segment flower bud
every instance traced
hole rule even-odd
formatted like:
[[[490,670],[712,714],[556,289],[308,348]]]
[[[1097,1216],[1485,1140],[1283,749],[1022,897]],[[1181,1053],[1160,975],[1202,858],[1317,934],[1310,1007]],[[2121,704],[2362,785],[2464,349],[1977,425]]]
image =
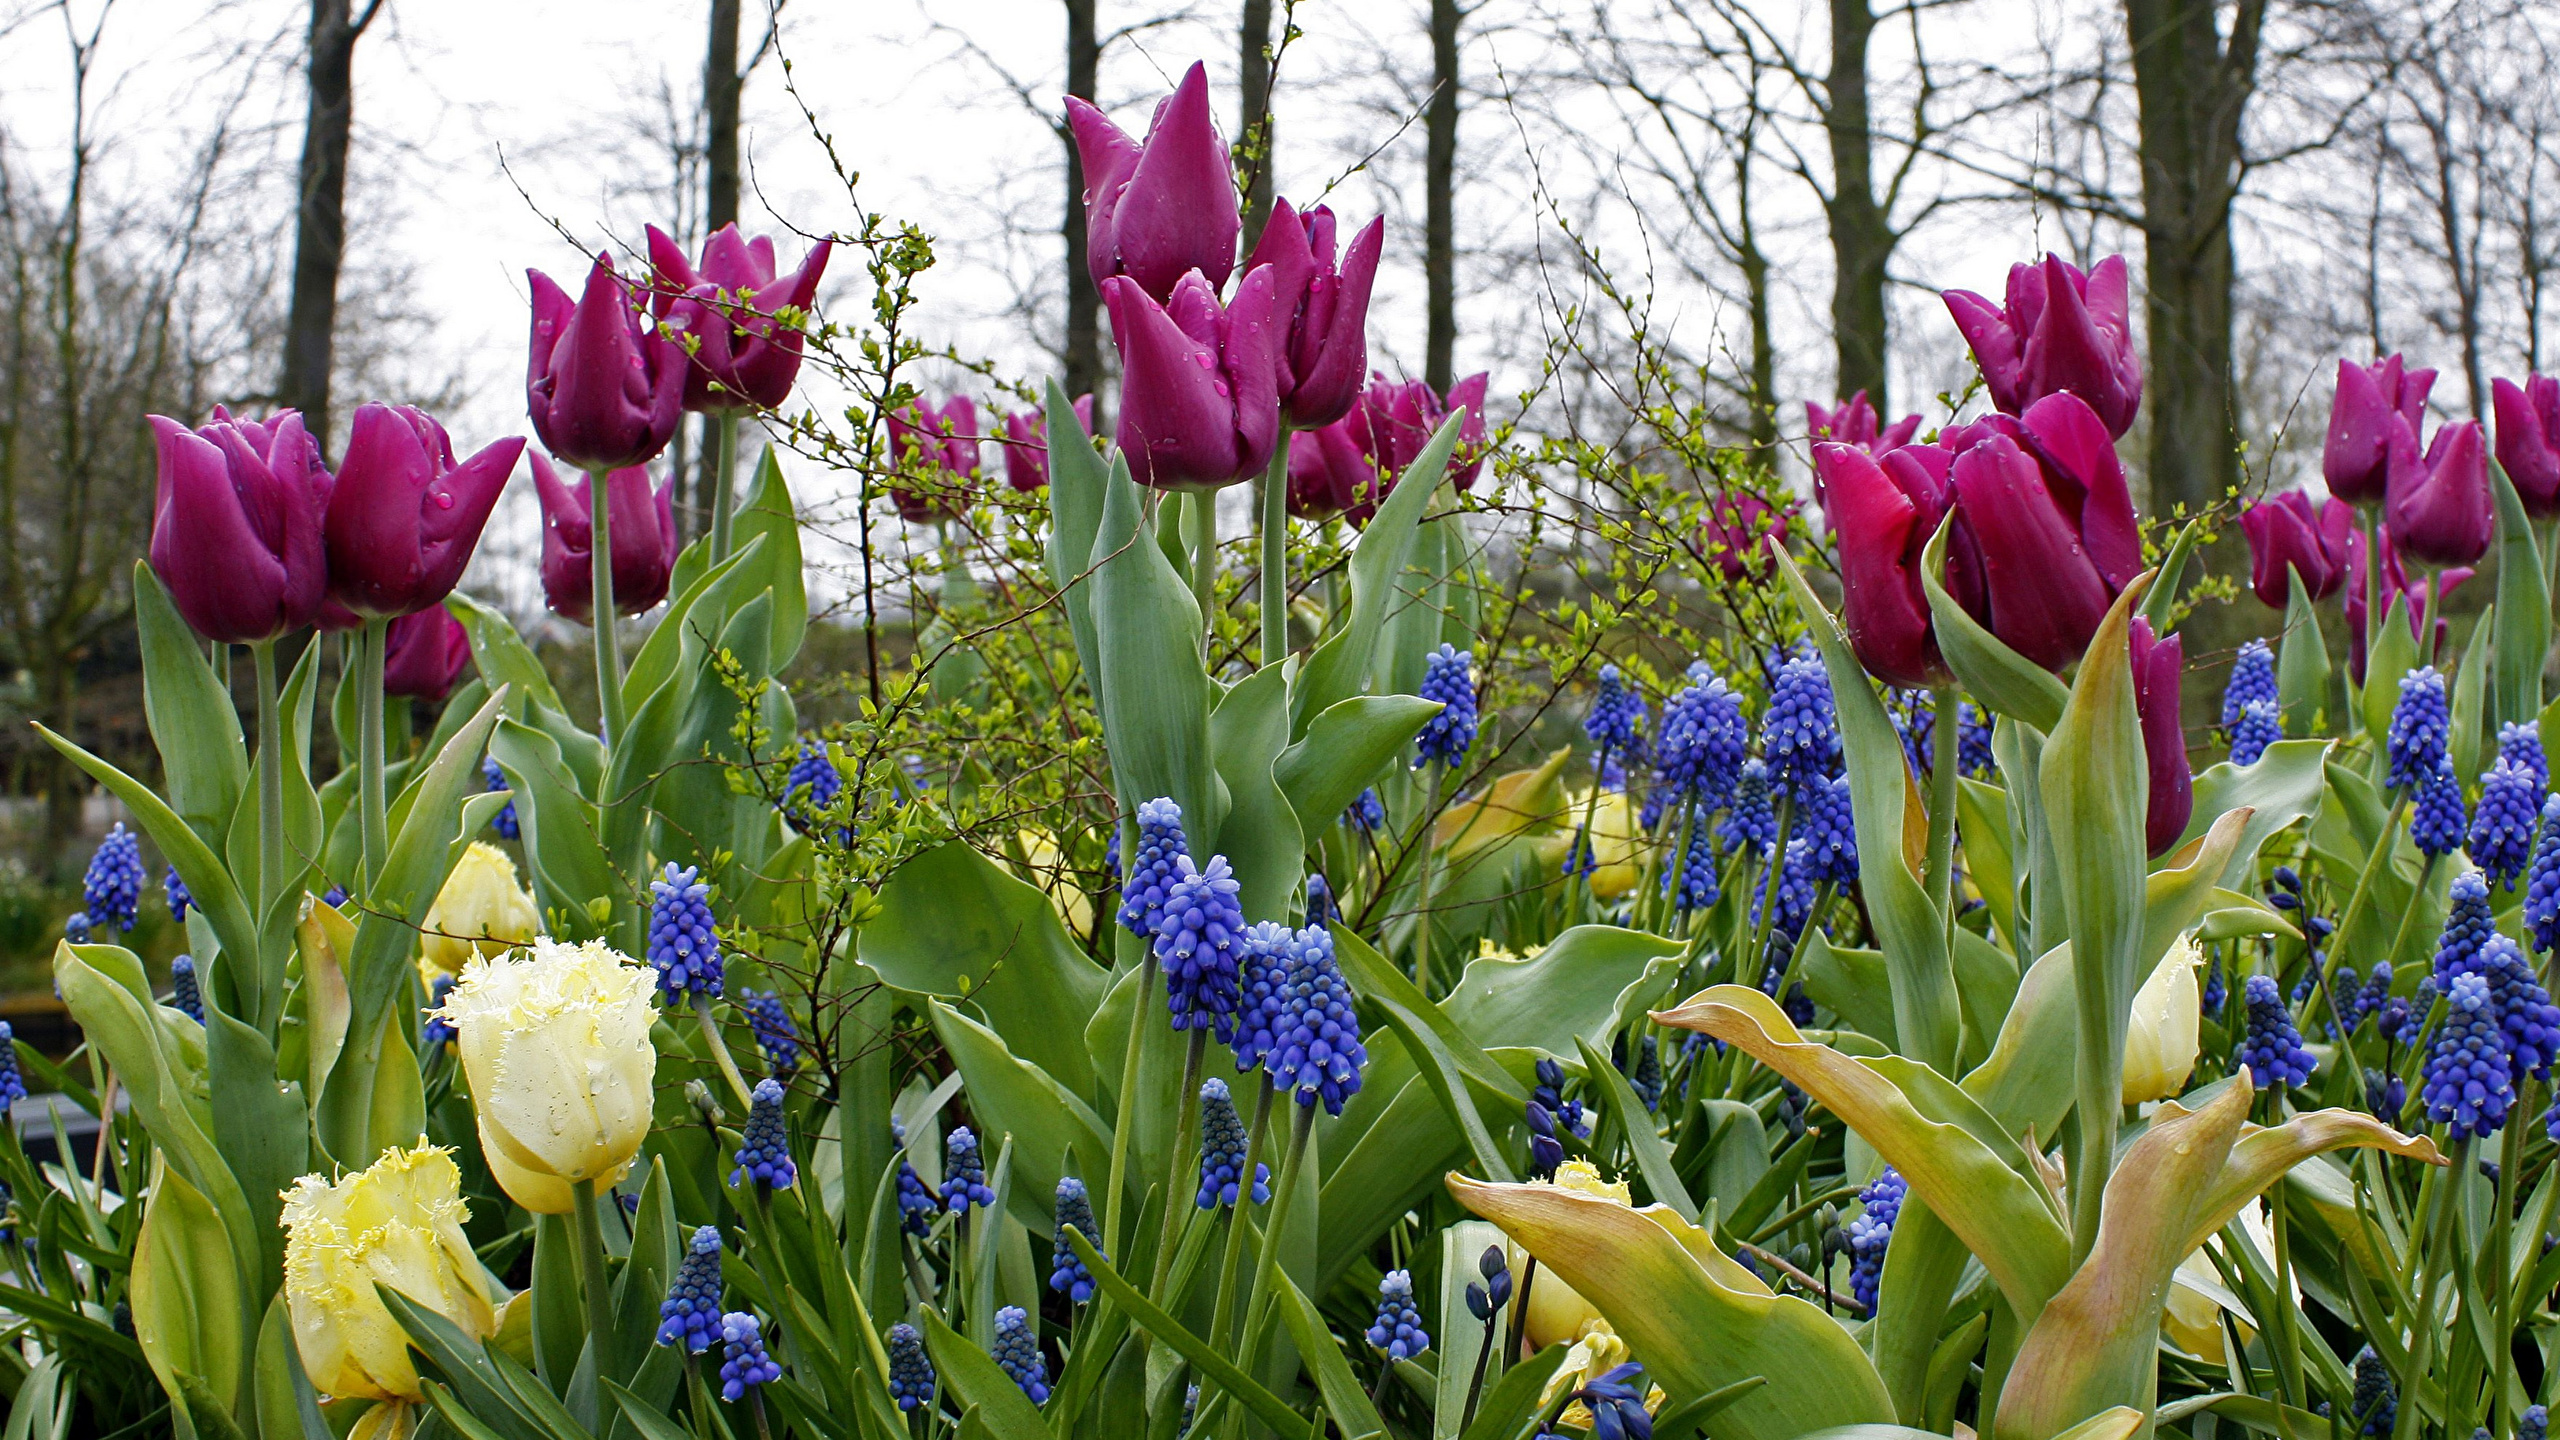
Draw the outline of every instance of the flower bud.
[[[2437,372],[2431,369],[2405,370],[2401,356],[2394,354],[2365,367],[2341,359],[2322,460],[2323,478],[2333,497],[2358,505],[2381,503],[2395,482],[2413,475],[2419,465],[2419,436],[2427,396]]]
[[[148,417],[157,442],[158,478],[150,552],[151,565],[182,617],[202,637],[224,643],[261,643],[314,623],[329,580],[321,526],[332,482],[296,411],[281,411],[264,423],[236,420],[218,406],[211,421],[196,431],[164,416]]]
[[[1280,332],[1278,389],[1284,417],[1292,428],[1307,429],[1332,424],[1345,416],[1359,397],[1367,363],[1365,325],[1372,286],[1382,246],[1383,218],[1374,219],[1355,236],[1336,269],[1334,216],[1322,204],[1300,213],[1283,199],[1278,201],[1245,268],[1271,264],[1277,273],[1275,320]]]
[[[2149,854],[2156,859],[2175,845],[2192,817],[2193,795],[2181,717],[2182,640],[2174,635],[2155,640],[2147,622],[2138,616],[2131,621],[2128,649],[2149,777],[2146,811],[2146,839]]]
[[[2468,565],[2483,557],[2495,532],[2495,509],[2488,478],[2486,448],[2479,422],[2463,421],[2439,428],[2419,470],[2396,475],[2386,498],[2386,514],[2393,535],[2406,554],[2434,565]]]
[[[642,614],[666,598],[680,542],[672,513],[673,478],[651,491],[647,468],[636,466],[610,471],[606,480],[614,605],[619,619]],[[541,576],[546,602],[551,611],[579,623],[590,623],[593,606],[592,561],[592,476],[581,475],[574,485],[564,485],[547,459],[537,452],[530,457],[544,519]]]
[[[527,387],[529,417],[544,448],[560,460],[591,472],[641,465],[661,452],[673,437],[692,364],[681,347],[635,306],[629,287],[601,254],[592,265],[582,296],[573,302],[562,288],[540,271],[528,271],[533,304]]]
[[[2103,422],[2109,438],[2122,438],[2134,420],[2142,394],[2142,367],[2130,332],[2128,271],[2122,256],[2108,256],[2086,273],[2049,254],[2037,265],[2016,264],[2009,271],[2005,304],[1995,307],[1985,296],[1953,289],[1942,296],[1975,356],[1995,406],[2004,414],[2021,415],[2039,400],[2063,391],[2085,402]]]
[[[2191,934],[2175,941],[2133,998],[2124,1050],[2121,1099],[2127,1105],[2172,1098],[2182,1093],[2199,1053],[2200,1002],[2196,974],[2203,960]]]
[[[1918,414],[1908,415],[1887,427],[1862,389],[1829,410],[1817,402],[1807,401],[1808,439],[1852,446],[1880,459],[1885,454],[1912,442],[1922,420]]]
[[[1222,287],[1234,269],[1241,222],[1230,153],[1213,124],[1204,65],[1195,62],[1170,96],[1158,105],[1143,143],[1136,141],[1090,103],[1072,95],[1065,99],[1066,118],[1084,173],[1089,272],[1108,297],[1110,279],[1125,277],[1152,299],[1163,303],[1187,273],[1199,270],[1211,288]]]
[[[362,1398],[417,1401],[424,1395],[405,1333],[374,1288],[383,1285],[449,1321],[471,1341],[494,1335],[499,1325],[482,1266],[462,1228],[469,1212],[460,1195],[460,1173],[448,1150],[423,1143],[412,1150],[389,1150],[369,1168],[331,1184],[315,1174],[300,1177],[284,1195],[281,1222],[285,1230],[284,1296],[297,1350],[314,1388],[332,1399]]]
[[[480,1121],[484,1151],[536,1176],[572,1183],[613,1181],[626,1170],[649,1132],[656,1053],[652,1041],[654,973],[598,941],[572,945],[538,939],[530,950],[470,960],[440,1013],[455,1027],[464,1070]]]
[[[445,429],[419,409],[371,403],[359,408],[352,419],[348,446],[328,502],[323,528],[328,558],[329,597],[362,618],[391,619],[442,603],[467,568],[483,526],[511,475],[524,442],[518,437],[497,441],[458,465]]]
[[[2522,386],[2503,378],[2492,381],[2493,408],[2496,420],[2495,458],[2507,474],[2528,514],[2541,519],[2560,512],[2560,378],[2530,374]]]
[[[763,235],[747,241],[732,222],[713,234],[705,244],[699,268],[690,265],[673,239],[654,226],[647,227],[647,247],[656,276],[650,306],[687,354],[681,406],[689,411],[717,414],[778,407],[787,398],[802,360],[803,332],[782,312],[808,312],[831,252],[831,241],[820,240],[793,274],[779,276],[773,241]]]
[[[1280,438],[1276,270],[1265,265],[1249,273],[1229,304],[1221,305],[1207,277],[1197,272],[1181,277],[1163,305],[1132,279],[1114,276],[1101,287],[1122,362],[1123,386],[1116,438],[1136,480],[1155,488],[1200,491],[1222,488],[1262,472]]]
[[[2244,508],[2240,519],[2252,554],[2252,588],[2261,602],[2280,611],[2289,605],[2290,591],[2287,571],[2301,576],[2308,599],[2325,600],[2348,580],[2347,553],[2353,524],[2349,506],[2336,500],[2318,501],[2297,489]]]
[[[448,610],[439,605],[391,621],[387,628],[383,685],[386,695],[436,702],[444,699],[473,663],[468,631]]]
[[[484,841],[473,841],[458,860],[425,917],[421,941],[420,968],[425,979],[456,975],[474,954],[496,956],[533,940],[541,932],[541,918],[531,897],[519,884],[517,868],[504,850]]]

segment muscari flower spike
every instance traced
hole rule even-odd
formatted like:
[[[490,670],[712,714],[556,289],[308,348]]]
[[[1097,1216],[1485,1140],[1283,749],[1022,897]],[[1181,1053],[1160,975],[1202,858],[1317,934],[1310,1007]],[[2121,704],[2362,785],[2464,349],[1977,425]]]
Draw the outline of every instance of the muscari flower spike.
[[[680,1345],[694,1355],[706,1352],[717,1335],[722,1291],[722,1239],[716,1227],[704,1226],[695,1229],[661,1307],[661,1323],[654,1342],[661,1346]]]
[[[980,1142],[968,1127],[957,1127],[946,1137],[944,1173],[941,1195],[945,1208],[953,1214],[964,1216],[971,1206],[993,1206],[996,1197],[986,1181]]]
[[[1329,926],[1340,918],[1340,911],[1323,874],[1310,872],[1305,881],[1305,924],[1309,927],[1321,928]]]
[[[1642,697],[1626,684],[1618,666],[1609,663],[1600,670],[1597,694],[1584,719],[1584,732],[1597,748],[1596,766],[1605,769],[1609,757],[1641,758],[1647,709]]]
[[[1814,781],[1828,778],[1839,771],[1842,755],[1836,707],[1828,673],[1821,659],[1808,651],[1795,654],[1776,668],[1762,724],[1761,748],[1773,782],[1801,797],[1809,796]]]
[[[1416,770],[1435,760],[1445,767],[1456,767],[1473,744],[1479,727],[1478,703],[1472,673],[1472,651],[1461,651],[1445,642],[1427,658],[1425,675],[1418,688],[1419,699],[1440,702],[1445,708],[1426,723],[1415,741],[1417,749]]]
[[[2528,1405],[2517,1417],[2516,1440],[2547,1440],[2549,1424],[2547,1407],[2541,1404]]]
[[[1262,1066],[1279,1039],[1274,1026],[1285,981],[1289,945],[1295,933],[1285,925],[1266,921],[1248,926],[1239,953],[1237,1016],[1231,1037],[1236,1069],[1246,1074]]]
[[[1025,1310],[1018,1306],[1004,1306],[996,1314],[993,1358],[1034,1404],[1044,1404],[1051,1394],[1043,1356],[1039,1350],[1037,1337]]]
[[[332,884],[322,896],[322,902],[334,908],[343,909],[349,898],[348,893],[342,885]]]
[[[1077,1177],[1062,1177],[1056,1189],[1052,1268],[1048,1280],[1049,1289],[1068,1296],[1071,1303],[1082,1304],[1090,1301],[1097,1288],[1092,1274],[1067,1240],[1069,1227],[1081,1234],[1102,1253],[1102,1243],[1085,1183]]]
[[[1581,1101],[1562,1098],[1561,1090],[1566,1078],[1559,1062],[1551,1058],[1542,1058],[1535,1063],[1536,1084],[1532,1093],[1532,1103],[1542,1104],[1568,1130],[1579,1138],[1590,1138],[1591,1124]]]
[[[2246,767],[2256,764],[2269,746],[2283,738],[2279,709],[2273,701],[2251,701],[2229,727],[2229,760],[2234,766]]]
[[[2461,786],[2448,760],[2439,758],[2434,769],[2420,778],[2410,819],[2411,840],[2424,855],[2445,856],[2463,844],[2467,825],[2467,815]]]
[[[2470,967],[2495,929],[2486,881],[2479,871],[2467,871],[2455,877],[2448,889],[2448,909],[2431,971],[2439,989],[2448,987],[2454,975]]]
[[[2485,941],[2472,966],[2489,980],[2492,1001],[2498,1014],[2509,1061],[2511,1084],[2520,1090],[2527,1076],[2548,1079],[2555,1055],[2560,1053],[2560,1012],[2514,942],[2500,933]]]
[[[171,961],[172,994],[169,1005],[200,1024],[205,1022],[197,970],[191,956],[181,953]]]
[[[1165,895],[1152,950],[1165,979],[1172,1028],[1178,1032],[1207,1027],[1221,1043],[1231,1041],[1239,1004],[1238,973],[1246,925],[1231,867],[1224,855],[1212,855],[1205,868],[1195,868],[1187,855],[1176,857],[1177,876]]]
[[[491,827],[502,839],[515,840],[520,838],[521,826],[514,802],[510,799],[490,820]],[[493,758],[484,757],[483,766],[484,792],[489,793],[505,793],[511,790],[503,770]]]
[[[1871,1315],[1876,1309],[1878,1284],[1887,1246],[1907,1189],[1907,1181],[1889,1164],[1858,1196],[1863,1211],[1846,1226],[1846,1242],[1852,1258],[1851,1289],[1858,1303]]]
[[[2549,765],[2538,727],[2534,722],[2508,722],[2500,727],[2497,758],[2515,763],[2532,772],[2538,784],[2547,790],[2550,783]]]
[[[2399,789],[2420,786],[2447,759],[2450,719],[2444,678],[2433,666],[2425,666],[2410,670],[2400,681],[2399,692],[2387,730],[2388,788]]]
[[[751,1093],[751,1108],[729,1183],[733,1188],[752,1178],[756,1184],[770,1190],[789,1189],[796,1183],[797,1169],[789,1148],[786,1118],[783,1113],[784,1089],[778,1081],[769,1077],[759,1081]]]
[[[2396,1425],[2398,1396],[2394,1379],[2383,1359],[2370,1344],[2360,1348],[2353,1360],[2352,1419],[2359,1422],[2358,1434],[2370,1437],[2389,1436]],[[2521,1424],[2518,1438],[2522,1440]]]
[[[2239,647],[2221,702],[2220,723],[2227,729],[2237,725],[2250,703],[2278,703],[2279,693],[2273,653],[2265,639],[2252,638]]]
[[[26,1097],[28,1093],[20,1069],[12,1028],[7,1021],[0,1021],[0,1110]]]
[[[1263,1060],[1275,1089],[1294,1092],[1299,1105],[1311,1106],[1321,1100],[1329,1115],[1340,1116],[1345,1101],[1359,1090],[1368,1056],[1361,1036],[1352,992],[1337,963],[1331,932],[1310,927],[1293,933],[1286,945],[1277,988],[1266,1008],[1271,1039]]]
[[[1688,828],[1688,839],[1679,866],[1665,868],[1661,884],[1664,893],[1670,897],[1676,910],[1684,914],[1712,907],[1720,897],[1720,882],[1710,827],[1698,807],[1692,807]]]
[[[191,893],[179,874],[172,865],[166,869],[164,876],[164,896],[173,921],[183,924],[187,910],[193,905]]]
[[[1121,924],[1142,939],[1153,940],[1163,907],[1189,856],[1180,807],[1168,797],[1141,803],[1136,814],[1137,856],[1122,887],[1123,901],[1117,917]]]
[[[1858,852],[1851,790],[1847,776],[1835,775],[1810,781],[1805,791],[1797,831],[1807,847],[1808,875],[1813,882],[1853,883],[1858,876]]]
[[[1635,1061],[1631,1069],[1626,1071],[1631,1087],[1649,1112],[1659,1110],[1663,1091],[1663,1075],[1657,1038],[1649,1033],[1639,1038]]]
[[[1650,1386],[1645,1383],[1641,1364],[1630,1362],[1613,1367],[1601,1377],[1573,1391],[1572,1398],[1581,1401],[1592,1417],[1591,1440],[1652,1440],[1652,1418],[1645,1405]]]
[[[803,737],[798,753],[785,775],[784,789],[778,806],[786,816],[805,828],[834,803],[842,788],[842,777],[822,743],[813,737]]]
[[[2445,993],[2449,1008],[2424,1067],[2421,1089],[2430,1121],[2449,1125],[2453,1140],[2491,1135],[2503,1127],[2514,1098],[2511,1076],[2512,1066],[2491,985],[2487,976],[2468,969],[2456,975]]]
[[[896,1185],[902,1227],[911,1235],[922,1238],[928,1235],[933,1217],[941,1209],[935,1197],[926,1186],[910,1161],[901,1155]],[[904,1146],[903,1128],[893,1123],[893,1134],[899,1145]]]
[[[743,986],[736,1000],[744,1012],[770,1075],[786,1080],[796,1073],[801,1059],[799,1032],[787,1006],[778,992],[762,992]]]
[[[2536,825],[2545,794],[2529,769],[2502,757],[2483,775],[2481,796],[2465,846],[2472,860],[2510,890],[2530,861]]]
[[[1641,818],[1648,829],[1657,823],[1666,807],[1686,801],[1711,812],[1730,803],[1746,761],[1749,733],[1741,696],[1700,664],[1691,668],[1692,683],[1666,701],[1654,754],[1654,771]]]
[[[77,945],[88,943],[90,938],[91,921],[87,911],[75,911],[65,918],[63,930],[64,937],[69,943]]]
[[[1525,1108],[1525,1119],[1528,1132],[1529,1178],[1533,1180],[1551,1179],[1565,1160],[1565,1153],[1553,1114],[1544,1106],[1532,1099]]]
[[[2221,958],[2217,952],[2210,963],[2208,973],[2200,995],[2200,1007],[2203,1014],[2210,1016],[2221,1012],[2228,997],[2228,993],[2223,973]]]
[[[130,932],[138,919],[140,889],[145,877],[137,836],[118,821],[98,847],[84,877],[85,913],[92,928],[111,923],[120,931]]]
[[[899,1323],[891,1327],[886,1338],[890,1370],[888,1385],[890,1396],[903,1413],[932,1405],[937,1378],[926,1353],[920,1333],[911,1324]]]
[[[698,867],[680,867],[668,861],[661,876],[650,883],[652,898],[647,930],[647,958],[658,973],[659,992],[671,1003],[680,1003],[692,996],[718,996],[722,989],[724,965],[707,896],[710,887],[698,878]]]
[[[1363,790],[1345,810],[1340,823],[1359,830],[1374,832],[1384,827],[1386,819],[1382,801],[1374,787]]]
[[[1238,1201],[1248,1139],[1225,1082],[1214,1077],[1203,1083],[1200,1093],[1202,1112],[1202,1144],[1199,1187],[1194,1201],[1199,1210],[1234,1206]],[[1254,1205],[1269,1203],[1268,1165],[1256,1163],[1249,1197]]]
[[[1765,857],[1776,843],[1778,831],[1768,769],[1762,760],[1750,759],[1740,768],[1728,815],[1717,827],[1717,838],[1727,854],[1749,845],[1753,853]]]
[[[2406,1083],[2396,1071],[2375,1067],[2365,1067],[2366,1107],[2376,1118],[2395,1125],[2406,1104],[2407,1094]]]
[[[2261,1090],[2280,1085],[2300,1086],[2308,1082],[2316,1060],[2305,1047],[2272,977],[2252,974],[2244,986],[2247,1008],[2246,1026],[2238,1062],[2250,1068],[2253,1084]]]
[[[1415,1359],[1430,1348],[1430,1338],[1414,1300],[1413,1282],[1408,1270],[1388,1271],[1380,1281],[1378,1302],[1374,1320],[1364,1335],[1369,1344],[1396,1361]]]
[[[782,1378],[782,1368],[768,1354],[761,1338],[759,1321],[752,1313],[730,1312],[720,1317],[721,1337],[724,1343],[724,1359],[719,1371],[722,1398],[729,1403],[736,1403],[751,1389]]]
[[[2560,794],[2546,800],[2541,811],[2534,854],[2529,866],[2523,917],[2534,950],[2547,955],[2560,943]]]
[[[1513,1281],[1503,1246],[1493,1244],[1480,1255],[1477,1267],[1484,1283],[1469,1282],[1465,1290],[1465,1302],[1469,1311],[1478,1321],[1489,1323],[1494,1314],[1508,1306],[1513,1292]]]

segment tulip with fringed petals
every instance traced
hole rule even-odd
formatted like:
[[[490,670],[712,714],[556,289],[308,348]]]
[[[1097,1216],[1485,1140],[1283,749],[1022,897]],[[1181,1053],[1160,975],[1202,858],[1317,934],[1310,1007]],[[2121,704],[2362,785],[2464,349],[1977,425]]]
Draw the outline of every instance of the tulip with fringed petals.
[[[680,542],[672,510],[673,478],[651,490],[647,468],[636,466],[610,471],[606,479],[614,600],[618,619],[643,614],[666,597]],[[548,609],[579,624],[592,621],[592,476],[581,475],[574,484],[564,484],[546,458],[536,452],[530,459],[544,520],[541,578]]]
[[[1065,97],[1065,113],[1084,173],[1089,272],[1107,296],[1112,278],[1126,278],[1151,299],[1165,303],[1186,274],[1198,270],[1212,289],[1223,286],[1234,270],[1241,223],[1231,157],[1213,122],[1204,65],[1195,63],[1156,109],[1144,142],[1132,138],[1093,105],[1075,96]]]
[[[456,976],[474,956],[497,956],[533,940],[541,933],[541,917],[530,894],[521,885],[514,862],[503,849],[483,841],[473,841],[454,865],[421,926],[419,965],[423,979]]]
[[[448,1149],[424,1144],[410,1150],[390,1150],[368,1168],[332,1184],[316,1174],[302,1176],[284,1193],[281,1222],[285,1230],[284,1297],[296,1347],[313,1387],[327,1397],[417,1401],[424,1395],[405,1332],[375,1289],[384,1285],[452,1323],[468,1339],[477,1341],[498,1332],[498,1316],[483,1268],[462,1228],[470,1214],[460,1194],[460,1173]]]
[[[2183,1092],[2200,1050],[2200,1002],[2196,974],[2204,961],[2191,934],[2175,941],[2134,996],[2125,1042],[2122,1084],[2122,1101],[2128,1105],[2173,1098]]]
[[[437,1014],[454,1026],[465,1075],[478,1113],[485,1148],[520,1170],[566,1184],[608,1184],[628,1168],[649,1130],[656,1053],[652,1039],[654,972],[599,942],[568,944],[545,940],[498,957],[473,957]]]
[[[803,332],[784,312],[807,313],[831,253],[831,240],[820,240],[795,272],[780,274],[771,237],[746,239],[731,222],[706,240],[699,266],[689,264],[677,242],[653,225],[646,228],[648,254],[656,275],[649,306],[688,354],[681,404],[684,410],[712,414],[778,407],[787,398],[802,360]]]
[[[648,317],[606,257],[598,255],[577,301],[541,271],[527,271],[533,300],[527,386],[529,417],[545,449],[564,462],[591,472],[644,464],[662,451],[673,437],[692,364],[681,347]]]
[[[157,441],[158,474],[149,560],[179,613],[198,634],[223,644],[257,644],[314,624],[327,591],[328,573],[322,523],[333,481],[295,411],[281,411],[264,422],[237,420],[217,405],[210,421],[196,430],[161,415],[147,417]]]
[[[2392,487],[2421,467],[2419,440],[2427,396],[2437,372],[2431,369],[2408,369],[2397,353],[2366,366],[2341,359],[2322,456],[2322,477],[2333,497],[2359,506],[2381,503]]]

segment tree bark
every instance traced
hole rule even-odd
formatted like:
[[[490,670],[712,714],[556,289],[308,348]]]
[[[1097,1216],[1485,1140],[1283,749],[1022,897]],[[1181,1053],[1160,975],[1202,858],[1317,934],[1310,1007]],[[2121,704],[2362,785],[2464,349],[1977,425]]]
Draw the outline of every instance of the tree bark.
[[[1245,0],[1242,9],[1239,43],[1240,77],[1240,115],[1238,131],[1238,159],[1245,185],[1241,250],[1249,255],[1272,209],[1274,138],[1270,101],[1271,63],[1270,48],[1272,0]]]
[[[705,123],[704,150],[705,202],[703,234],[707,237],[738,220],[740,199],[739,118],[744,80],[739,64],[740,0],[711,0],[703,86]],[[697,467],[691,487],[691,504],[685,508],[698,527],[707,527],[720,466],[718,421],[712,416],[695,416]]]
[[[352,118],[352,57],[356,43],[379,9],[380,0],[369,0],[360,16],[352,13],[351,0],[312,0],[308,39],[306,128],[300,164],[295,256],[279,396],[281,404],[301,411],[309,436],[328,454],[332,429],[331,394],[337,292],[345,246],[344,194]]]
[[[1836,268],[1831,306],[1839,398],[1863,389],[1881,416],[1891,411],[1887,387],[1887,265],[1897,240],[1875,196],[1872,169],[1873,140],[1868,81],[1868,44],[1876,21],[1869,0],[1831,0],[1831,58],[1824,115],[1835,181],[1825,209]]]
[[[2255,79],[2265,0],[2239,0],[2227,39],[2218,30],[2215,0],[2125,0],[2139,111],[2149,332],[2150,500],[2159,514],[2183,502],[2192,512],[2219,500],[2238,479],[2232,312],[2233,251],[2229,222],[2241,175],[2240,125]]]
[[[1459,109],[1459,32],[1462,16],[1458,0],[1430,0],[1430,34],[1433,62],[1433,88],[1426,105],[1426,224],[1427,336],[1424,380],[1444,396],[1454,377],[1455,303],[1454,248],[1454,187]]]
[[[1096,397],[1095,429],[1103,428],[1101,385],[1104,376],[1101,350],[1099,293],[1089,267],[1084,175],[1074,140],[1062,122],[1058,131],[1066,153],[1066,192],[1061,230],[1065,243],[1065,288],[1067,309],[1063,363],[1065,389],[1070,397],[1093,393]],[[1095,98],[1100,48],[1096,28],[1096,0],[1066,0],[1066,93],[1090,102]]]

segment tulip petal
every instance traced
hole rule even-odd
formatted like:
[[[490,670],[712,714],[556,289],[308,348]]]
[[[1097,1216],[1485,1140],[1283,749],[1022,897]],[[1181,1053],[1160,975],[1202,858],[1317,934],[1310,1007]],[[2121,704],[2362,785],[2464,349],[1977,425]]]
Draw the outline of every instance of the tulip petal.
[[[1954,461],[1951,476],[1961,509],[1979,542],[1991,629],[2004,643],[2046,669],[2058,671],[2080,656],[2107,610],[2109,591],[2055,502],[2035,461],[2006,436],[1995,436],[1969,447]]]

